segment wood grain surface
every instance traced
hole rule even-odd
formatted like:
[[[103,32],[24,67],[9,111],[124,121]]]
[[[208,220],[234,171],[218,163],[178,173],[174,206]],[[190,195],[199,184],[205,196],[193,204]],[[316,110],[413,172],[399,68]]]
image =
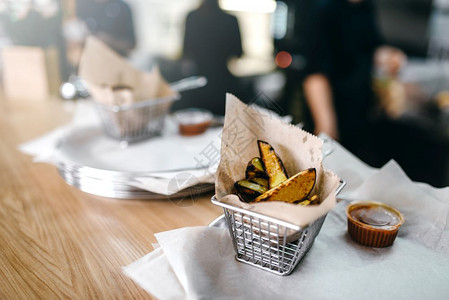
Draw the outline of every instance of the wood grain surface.
[[[69,121],[74,108],[74,102],[55,99],[44,101],[7,100],[1,97],[0,102],[0,276],[0,299],[151,299],[150,295],[123,274],[121,268],[151,251],[155,233],[186,226],[207,225],[223,212],[210,202],[211,193],[199,197],[191,204],[184,207],[167,200],[123,200],[93,196],[68,185],[60,176],[54,166],[40,163],[33,163],[32,158],[18,151],[18,145],[41,135]]]

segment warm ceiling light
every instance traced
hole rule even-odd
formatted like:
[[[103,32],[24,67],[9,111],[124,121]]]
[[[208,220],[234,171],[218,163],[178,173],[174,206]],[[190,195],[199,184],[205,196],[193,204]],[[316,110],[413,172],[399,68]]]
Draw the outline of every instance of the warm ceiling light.
[[[265,13],[273,13],[276,8],[276,0],[219,0],[220,6],[223,10],[234,11],[254,12]]]
[[[275,60],[275,62],[278,67],[282,68],[286,68],[290,66],[292,62],[292,57],[290,53],[285,51],[281,51],[276,55]]]

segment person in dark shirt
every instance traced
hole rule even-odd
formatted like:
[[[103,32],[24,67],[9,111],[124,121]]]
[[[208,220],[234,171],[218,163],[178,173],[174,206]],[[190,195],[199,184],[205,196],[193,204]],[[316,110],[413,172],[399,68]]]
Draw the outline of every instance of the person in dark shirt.
[[[16,17],[11,13],[2,14],[1,19],[3,28],[13,44],[16,45],[38,47],[47,47],[50,43],[47,37],[48,31],[47,29],[48,25],[45,18],[39,12],[32,8],[29,8],[27,13],[20,17]],[[33,29],[40,28],[41,30],[37,31]]]
[[[132,12],[128,4],[121,0],[77,0],[77,17],[84,21],[90,32],[105,43],[122,56],[128,56],[131,50],[135,47],[136,43]]]
[[[207,78],[209,84],[192,94],[189,105],[209,109],[214,113],[220,115],[224,114],[225,104],[225,92],[236,93],[238,86],[237,80],[229,71],[227,65],[229,60],[234,57],[240,57],[243,51],[242,49],[240,29],[236,17],[223,12],[219,6],[217,0],[204,0],[198,9],[191,12],[187,15],[185,26],[185,32],[183,50],[183,58],[194,63],[196,75],[201,75]]]
[[[310,9],[316,0],[283,0],[276,2],[281,3],[287,7],[288,12],[285,26],[286,30],[283,36],[278,37],[275,35],[273,40],[274,46],[275,56],[282,52],[286,52],[290,54],[292,59],[290,63],[287,67],[279,68],[279,71],[285,76],[285,83],[282,88],[278,103],[282,111],[287,113],[291,113],[292,107],[300,89],[298,86],[298,80],[303,74],[305,52],[308,48],[308,42],[306,37],[309,27]],[[302,112],[294,112],[300,116]]]
[[[377,27],[374,8],[371,0],[320,0],[313,9],[309,37],[309,47],[306,55],[307,59],[306,74],[303,84],[306,101],[310,110],[311,122],[306,121],[306,129],[317,133],[324,132],[334,139],[339,140],[341,144],[357,155],[363,137],[366,133],[369,125],[369,117],[373,102],[373,94],[371,86],[373,68],[375,60],[386,72],[396,72],[405,59],[404,54],[400,50],[386,46]]]

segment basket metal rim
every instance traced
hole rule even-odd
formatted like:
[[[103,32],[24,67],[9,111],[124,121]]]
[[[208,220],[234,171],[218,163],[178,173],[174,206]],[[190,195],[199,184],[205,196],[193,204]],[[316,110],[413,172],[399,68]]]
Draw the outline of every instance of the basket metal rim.
[[[216,205],[245,214],[270,222],[277,223],[277,224],[288,228],[297,231],[303,230],[309,226],[302,227],[276,218],[259,213],[255,212],[242,208],[229,204],[224,203],[219,201],[216,197],[216,195],[212,195],[211,202]],[[340,178],[340,183],[336,191],[337,196],[345,186],[346,182]]]
[[[248,209],[241,208],[228,204],[218,201],[215,195],[211,197],[211,202],[216,205],[220,206],[224,208],[236,211],[245,214],[249,215],[253,217],[259,218],[266,221],[276,223],[279,225],[286,227],[293,230],[298,231],[302,230],[306,227],[303,227],[272,217],[259,213],[247,210]]]
[[[116,105],[106,104],[95,101],[94,101],[96,105],[102,109],[103,109],[114,112],[118,112],[131,110],[146,107],[148,107],[160,104],[177,101],[181,99],[181,97],[179,93],[175,93],[174,95],[160,98],[144,100],[132,104],[126,105]]]

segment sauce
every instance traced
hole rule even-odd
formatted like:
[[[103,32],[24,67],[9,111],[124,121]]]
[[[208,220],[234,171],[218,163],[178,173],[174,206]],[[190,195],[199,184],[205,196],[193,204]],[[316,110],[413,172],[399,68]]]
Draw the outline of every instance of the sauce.
[[[207,122],[198,123],[194,124],[179,124],[179,131],[181,135],[188,136],[196,135],[204,133],[210,126],[211,125],[211,121],[207,121]]]
[[[188,136],[196,135],[201,134],[209,128],[212,123],[213,118],[213,114],[207,110],[199,109],[195,109],[187,109],[179,111],[174,114],[179,125],[179,131],[181,135]]]
[[[392,245],[398,233],[399,227],[403,224],[404,219],[401,213],[394,208],[385,204],[376,202],[356,202],[347,206],[346,210],[348,221],[348,232],[352,239],[360,244],[371,247],[386,247]]]
[[[379,229],[383,229],[387,230],[392,227],[394,227],[401,223],[401,218],[392,210],[384,206],[377,205],[373,204],[367,204],[358,206],[352,209],[349,213],[352,218],[362,223]]]

